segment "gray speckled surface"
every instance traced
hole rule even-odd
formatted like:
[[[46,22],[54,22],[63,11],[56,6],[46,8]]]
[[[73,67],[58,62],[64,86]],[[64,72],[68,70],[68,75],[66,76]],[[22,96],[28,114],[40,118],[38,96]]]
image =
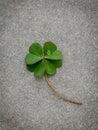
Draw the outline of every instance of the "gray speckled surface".
[[[98,46],[97,35],[98,1],[92,0],[45,0],[0,0],[0,130],[98,130],[98,68]],[[35,41],[41,42],[42,46],[44,42],[49,40],[55,42],[60,50],[62,50],[63,54],[63,64],[62,68],[58,69],[57,74],[54,76],[50,77],[50,79],[53,84],[58,91],[65,96],[82,102],[83,106],[79,106],[65,102],[57,98],[52,92],[48,86],[43,78],[36,79],[33,74],[27,71],[24,62],[24,58],[28,50],[29,45]]]

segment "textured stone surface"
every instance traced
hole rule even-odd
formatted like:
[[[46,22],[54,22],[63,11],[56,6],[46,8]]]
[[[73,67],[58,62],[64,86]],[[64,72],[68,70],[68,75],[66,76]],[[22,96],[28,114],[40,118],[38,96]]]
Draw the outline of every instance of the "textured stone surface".
[[[98,130],[98,68],[98,52],[97,31],[98,5],[98,1],[93,0],[46,0],[0,0],[0,66],[0,130]],[[48,86],[43,78],[36,79],[33,74],[27,71],[24,62],[24,58],[28,50],[29,45],[35,41],[41,42],[42,46],[44,42],[50,40],[55,42],[60,50],[62,50],[63,54],[63,64],[62,68],[58,69],[57,74],[49,78],[55,87],[59,92],[67,97],[83,102],[83,106],[79,106],[65,102],[57,98],[52,92]]]

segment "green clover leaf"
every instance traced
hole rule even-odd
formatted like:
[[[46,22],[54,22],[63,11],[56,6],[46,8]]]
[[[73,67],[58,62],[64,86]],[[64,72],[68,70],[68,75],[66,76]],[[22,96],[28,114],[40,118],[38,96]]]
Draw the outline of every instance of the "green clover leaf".
[[[44,48],[44,55],[48,55],[48,53],[49,51],[51,55],[55,50],[56,52],[57,48],[57,47],[53,42],[49,41],[47,42],[45,42],[44,45],[43,50]]]
[[[30,65],[34,64],[43,59],[43,57],[31,54],[32,53],[30,53],[26,55],[25,61],[27,65]]]
[[[29,51],[30,53],[38,56],[43,56],[42,48],[40,44],[36,42],[37,43],[34,43],[30,46]]]
[[[57,50],[57,47],[53,42],[49,41],[47,42],[45,42],[43,48],[42,47],[39,43],[36,42],[31,44],[31,46],[29,48],[29,53],[26,55],[25,60],[25,61],[28,71],[34,72],[34,76],[39,77],[45,75],[45,78],[47,83],[54,93],[55,95],[64,100],[75,104],[81,105],[81,103],[74,101],[70,99],[68,99],[63,96],[59,94],[51,84],[51,83],[48,78],[48,75],[54,75],[56,72],[57,68],[61,67],[62,65],[62,52],[59,50]]]

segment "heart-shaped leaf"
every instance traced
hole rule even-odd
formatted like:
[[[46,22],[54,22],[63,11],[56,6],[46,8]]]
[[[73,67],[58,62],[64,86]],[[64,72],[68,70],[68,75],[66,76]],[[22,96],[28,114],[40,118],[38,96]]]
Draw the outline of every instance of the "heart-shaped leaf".
[[[27,53],[25,60],[26,64],[30,65],[35,63],[43,59],[43,57],[39,57],[30,53],[28,55]]]
[[[43,54],[42,52],[42,48],[40,44],[38,43],[34,43],[30,46],[29,51],[29,52],[33,54],[38,56],[42,56]]]
[[[50,55],[46,55],[45,57],[46,59],[57,60],[61,60],[62,59],[62,55],[61,51],[57,50],[55,51]]]
[[[45,62],[45,67],[46,73],[52,75],[56,73],[56,68],[52,63],[51,61],[47,60]]]
[[[47,55],[49,52],[50,50],[51,55],[56,49],[57,51],[57,47],[53,42],[49,41],[50,42],[45,42],[44,47],[44,55]]]
[[[34,75],[37,77],[42,76],[44,74],[45,70],[44,60],[43,62],[43,60],[38,63],[40,64],[37,64],[35,69],[34,70]]]

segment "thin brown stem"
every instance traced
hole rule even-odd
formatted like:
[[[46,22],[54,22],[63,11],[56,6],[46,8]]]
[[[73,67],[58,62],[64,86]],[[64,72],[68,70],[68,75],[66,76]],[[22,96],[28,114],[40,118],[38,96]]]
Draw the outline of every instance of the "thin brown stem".
[[[51,84],[51,83],[48,78],[47,74],[45,74],[45,79],[48,85],[52,90],[56,96],[64,100],[65,101],[79,105],[82,105],[82,103],[76,101],[66,98],[63,96],[57,91],[55,89]]]

